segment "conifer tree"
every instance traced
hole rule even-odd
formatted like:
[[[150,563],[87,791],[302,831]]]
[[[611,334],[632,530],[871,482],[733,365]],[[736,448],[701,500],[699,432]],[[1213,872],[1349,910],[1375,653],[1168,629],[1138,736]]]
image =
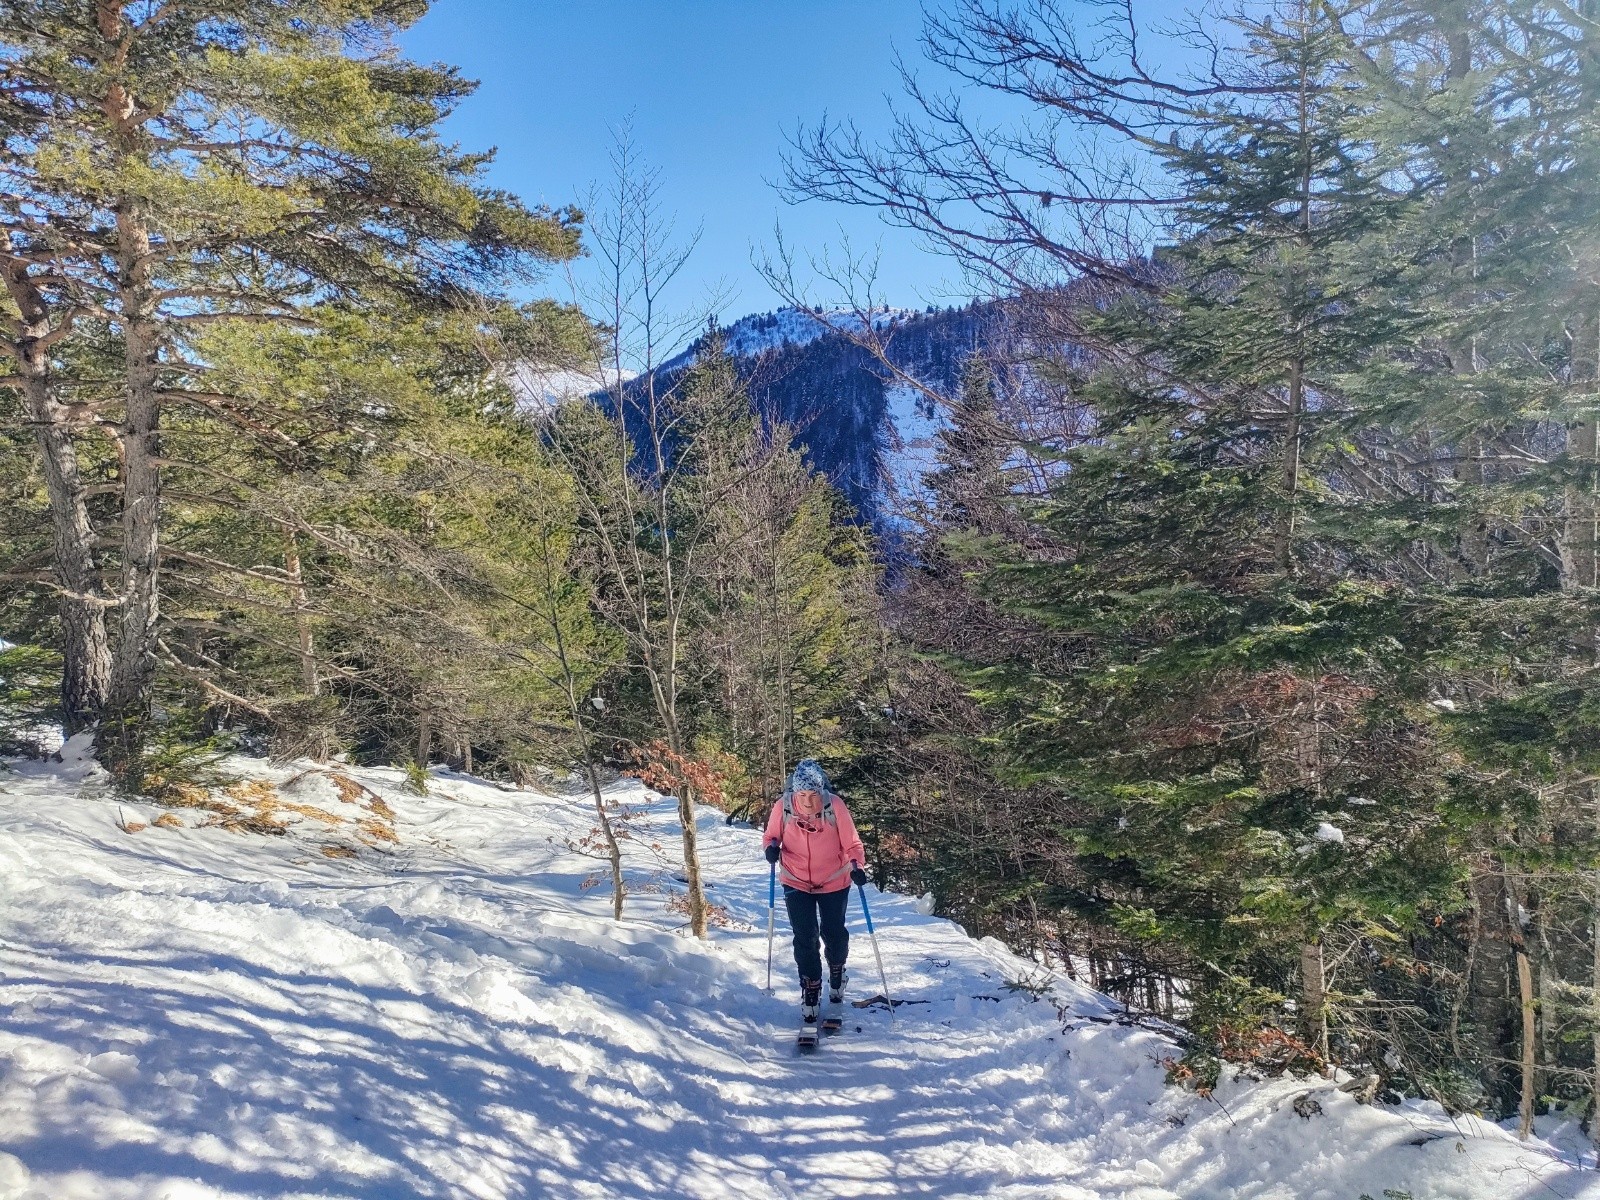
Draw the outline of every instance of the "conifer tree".
[[[262,432],[255,414],[210,387],[189,343],[218,322],[298,323],[308,301],[377,290],[418,303],[473,289],[533,261],[571,256],[576,238],[569,216],[528,209],[480,184],[484,157],[465,155],[439,141],[432,129],[468,87],[451,71],[408,64],[391,53],[390,36],[426,11],[416,0],[158,6],[147,11],[105,0],[18,2],[0,11],[0,35],[12,49],[1,126],[6,132],[8,291],[23,324],[9,351],[40,430],[57,536],[57,570],[66,599],[94,609],[100,597],[80,589],[89,530],[70,464],[74,431],[85,424],[116,445],[121,529],[113,643],[98,745],[113,763],[136,755],[159,652],[165,419],[180,411],[249,434]],[[54,365],[47,353],[87,318],[100,322],[117,364],[115,387],[39,390]],[[74,611],[66,649],[90,662],[68,667],[67,680],[93,698],[99,635]]]
[[[845,518],[843,501],[828,483],[809,469],[781,426],[764,430],[753,415],[742,414],[727,429],[747,467],[715,504],[708,548],[710,563],[696,616],[695,652],[703,667],[696,691],[702,708],[696,742],[714,755],[732,755],[740,767],[730,811],[757,819],[784,788],[788,770],[800,757],[813,757],[845,770],[857,749],[840,717],[851,709],[877,657],[871,634],[876,570],[865,533]]]

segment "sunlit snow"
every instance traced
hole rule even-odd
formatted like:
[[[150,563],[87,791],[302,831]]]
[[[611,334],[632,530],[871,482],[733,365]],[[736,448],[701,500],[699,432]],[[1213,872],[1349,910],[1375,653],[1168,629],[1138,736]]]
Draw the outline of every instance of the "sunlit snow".
[[[15,762],[0,787],[0,1199],[9,1200],[222,1200],[226,1198],[650,1198],[977,1197],[1138,1200],[1201,1197],[1348,1200],[1398,1189],[1419,1198],[1600,1197],[1600,1177],[1562,1162],[1547,1140],[1521,1145],[1495,1125],[1425,1104],[1361,1106],[1332,1079],[1225,1080],[1210,1098],[1164,1083],[1165,1063],[1182,1052],[1167,1032],[1088,989],[926,913],[929,900],[870,892],[897,1012],[849,1007],[845,1031],[807,1058],[793,1048],[797,1000],[780,940],[777,995],[764,992],[767,880],[757,833],[703,809],[698,822],[708,887],[721,919],[706,943],[687,936],[677,908],[675,805],[625,781],[610,794],[630,823],[628,920],[612,923],[604,863],[586,854],[593,810],[582,792],[516,790],[435,769],[427,797],[408,793],[400,770],[234,760],[244,795],[285,828],[277,837],[227,829],[225,813],[116,801],[75,738],[59,763]],[[857,908],[852,906],[854,998],[880,990]],[[1581,1145],[1573,1127],[1540,1127],[1561,1145]],[[1321,1114],[1303,1119],[1292,1102],[1311,1096]]]

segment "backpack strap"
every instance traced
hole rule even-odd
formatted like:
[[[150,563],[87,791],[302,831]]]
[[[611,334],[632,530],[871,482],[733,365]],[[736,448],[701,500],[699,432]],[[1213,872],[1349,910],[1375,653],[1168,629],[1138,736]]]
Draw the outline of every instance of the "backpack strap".
[[[823,791],[822,796],[822,804],[821,815],[827,824],[837,827],[837,819],[834,812],[833,802],[837,797],[830,791]],[[785,828],[794,815],[793,802],[793,794],[791,790],[786,789],[782,796],[783,814],[783,824]]]

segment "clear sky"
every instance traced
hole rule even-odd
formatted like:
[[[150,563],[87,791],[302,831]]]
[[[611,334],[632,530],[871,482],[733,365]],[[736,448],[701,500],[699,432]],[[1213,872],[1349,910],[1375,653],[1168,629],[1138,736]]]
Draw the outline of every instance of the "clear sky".
[[[780,177],[785,134],[824,116],[856,118],[866,129],[882,128],[887,114],[885,95],[899,90],[893,56],[919,57],[920,0],[436,0],[433,9],[403,40],[411,58],[452,63],[482,85],[451,119],[445,131],[468,149],[499,148],[491,181],[530,200],[559,205],[577,200],[608,174],[613,130],[631,117],[636,147],[661,173],[665,200],[685,233],[704,226],[700,246],[685,269],[684,305],[719,287],[730,293],[720,312],[724,320],[777,306],[778,300],[751,266],[752,247],[771,243],[774,220],[781,220],[787,241],[812,251],[838,241],[841,223],[858,246],[881,245],[880,289],[889,301],[907,306],[948,302],[960,293],[950,264],[920,248],[912,234],[884,226],[873,213],[829,205],[786,206],[769,184]]]

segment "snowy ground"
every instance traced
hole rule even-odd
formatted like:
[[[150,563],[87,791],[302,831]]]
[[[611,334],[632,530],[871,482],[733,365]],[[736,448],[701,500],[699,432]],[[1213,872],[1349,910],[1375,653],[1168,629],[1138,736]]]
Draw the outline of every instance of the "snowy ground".
[[[225,810],[190,808],[155,826],[162,810],[112,801],[71,743],[63,765],[19,764],[0,777],[0,1192],[4,1200],[214,1200],[221,1197],[957,1197],[1154,1200],[1177,1196],[1349,1200],[1394,1189],[1423,1198],[1600,1197],[1600,1180],[1473,1118],[1451,1122],[1436,1110],[1364,1107],[1321,1081],[1226,1082],[1212,1100],[1164,1086],[1161,1062],[1173,1049],[1156,1032],[1117,1023],[1114,1004],[1062,980],[1039,1002],[1005,984],[1037,972],[993,943],[976,943],[906,898],[873,894],[892,990],[908,1001],[893,1028],[883,1008],[851,1009],[845,1033],[804,1059],[792,1047],[796,999],[780,945],[777,995],[764,993],[766,878],[755,835],[705,811],[699,824],[711,894],[730,919],[704,945],[686,936],[671,904],[672,810],[637,787],[619,787],[617,800],[638,808],[627,922],[613,925],[599,863],[573,849],[591,829],[583,798],[519,792],[440,772],[426,798],[405,794],[396,771],[298,772],[235,764],[265,786],[236,788]],[[859,938],[853,962],[857,998],[875,992],[869,946]],[[1296,1116],[1293,1101],[1310,1093],[1321,1114]]]

